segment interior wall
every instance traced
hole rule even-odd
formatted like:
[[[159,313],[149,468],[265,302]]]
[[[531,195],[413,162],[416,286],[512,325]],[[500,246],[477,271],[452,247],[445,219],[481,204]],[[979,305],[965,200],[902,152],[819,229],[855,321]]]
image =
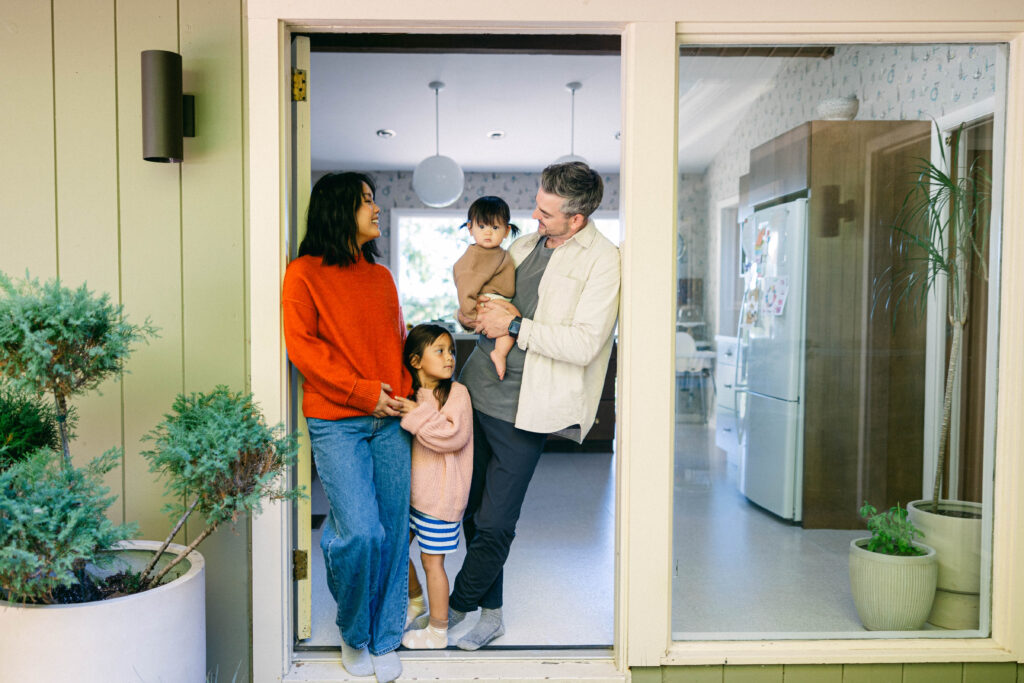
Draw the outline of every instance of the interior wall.
[[[710,256],[708,245],[708,235],[707,188],[704,174],[680,174],[678,194],[678,234],[681,239],[682,251],[677,250],[677,276],[681,279],[703,279],[704,304],[703,317],[709,326],[701,334],[706,334],[706,330],[713,329],[715,311],[708,306],[710,288],[716,285],[708,277],[708,263]]]
[[[106,481],[118,498],[110,514],[117,521],[138,521],[142,538],[163,540],[171,526],[163,513],[163,486],[148,470],[139,440],[167,413],[177,392],[206,391],[221,383],[243,390],[248,384],[244,195],[242,2],[191,0],[149,0],[145,3],[104,0],[5,0],[0,21],[0,169],[0,270],[16,276],[59,277],[70,287],[83,283],[123,304],[130,321],[141,322],[148,317],[159,330],[159,338],[135,350],[124,379],[74,402],[80,413],[78,436],[71,450],[79,463],[113,446],[124,447],[123,463]],[[250,572],[248,527],[243,523],[237,530],[221,529],[199,547],[206,560],[208,669],[218,669],[222,678],[249,679]],[[186,140],[183,164],[157,164],[141,160],[140,52],[148,48],[182,53],[185,91],[195,95],[197,137]],[[196,522],[180,537],[188,542],[202,530]]]
[[[856,120],[930,120],[994,96],[996,91],[996,47],[984,45],[914,46],[856,45],[836,47],[835,56],[826,60],[795,59],[778,73],[775,87],[758,98],[705,172],[707,191],[706,216],[717,210],[719,201],[738,194],[738,178],[749,171],[749,150],[815,117],[815,109],[822,100],[830,97],[856,95],[860,102]],[[716,284],[708,291],[710,310],[718,310],[717,283],[720,268],[712,255],[718,252],[719,234],[709,234],[707,248],[708,280]]]
[[[444,209],[465,211],[477,198],[488,195],[499,196],[508,203],[512,211],[533,211],[536,207],[535,198],[540,182],[541,173],[506,173],[470,172],[465,174],[464,192],[457,201]],[[390,209],[428,209],[418,198],[412,186],[412,171],[364,171],[373,179],[376,186],[375,201],[381,208],[380,222],[381,236],[377,241],[382,254],[381,263],[390,266]],[[619,211],[619,174],[603,174],[604,194],[599,211]],[[315,171],[312,175],[313,184],[324,175],[325,171]]]

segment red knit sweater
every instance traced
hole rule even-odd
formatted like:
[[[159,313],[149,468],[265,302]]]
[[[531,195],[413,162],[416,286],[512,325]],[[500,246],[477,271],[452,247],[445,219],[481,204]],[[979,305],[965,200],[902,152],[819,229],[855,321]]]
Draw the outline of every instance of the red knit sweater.
[[[367,263],[363,258],[348,267],[324,266],[320,257],[307,255],[294,260],[287,266],[282,295],[285,338],[289,359],[304,376],[303,414],[307,417],[331,420],[371,414],[377,405],[382,382],[391,385],[393,395],[408,396],[411,390],[411,378],[401,362],[405,331],[393,277],[384,266]]]

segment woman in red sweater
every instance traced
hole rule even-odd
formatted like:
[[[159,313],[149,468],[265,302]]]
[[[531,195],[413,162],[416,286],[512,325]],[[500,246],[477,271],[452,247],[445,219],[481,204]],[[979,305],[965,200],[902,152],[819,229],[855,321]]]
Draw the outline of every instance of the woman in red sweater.
[[[401,641],[406,616],[410,479],[410,440],[398,421],[402,403],[392,397],[409,395],[412,381],[402,362],[404,325],[393,277],[385,267],[375,264],[379,209],[373,201],[374,185],[369,177],[354,172],[324,175],[312,189],[306,231],[297,257],[287,267],[282,296],[285,336],[289,359],[304,376],[303,412],[307,420],[316,468],[331,506],[321,537],[329,587],[337,603],[336,622],[341,631],[343,665],[354,676],[376,675],[379,682],[395,680],[401,673],[401,663],[395,651]]]

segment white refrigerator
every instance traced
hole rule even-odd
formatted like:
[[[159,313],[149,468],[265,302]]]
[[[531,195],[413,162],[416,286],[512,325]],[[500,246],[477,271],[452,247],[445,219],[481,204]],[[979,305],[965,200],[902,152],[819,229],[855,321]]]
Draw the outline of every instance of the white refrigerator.
[[[805,340],[805,295],[807,199],[797,200],[757,211],[743,223],[742,230],[744,293],[739,325],[738,376],[737,389],[746,394],[746,409],[740,420],[741,442],[745,444],[740,475],[740,491],[752,502],[784,519],[799,522],[802,518],[803,415]]]

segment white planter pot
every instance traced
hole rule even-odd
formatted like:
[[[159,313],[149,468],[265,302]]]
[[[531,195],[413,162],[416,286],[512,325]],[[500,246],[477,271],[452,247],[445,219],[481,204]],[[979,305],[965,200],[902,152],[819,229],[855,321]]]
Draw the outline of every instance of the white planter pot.
[[[0,621],[3,625],[0,652],[5,681],[75,681],[79,683],[108,683],[114,681],[204,681],[206,675],[204,558],[194,550],[179,566],[187,565],[187,570],[170,583],[142,593],[96,602],[66,605],[22,605],[0,601]],[[117,561],[125,560],[140,571],[160,546],[156,541],[127,541],[120,544]],[[172,544],[160,562],[168,562],[184,547]]]
[[[981,520],[982,509],[980,503],[951,500],[942,500],[939,504],[939,510],[969,513],[974,517],[956,517],[930,512],[930,501],[919,500],[908,504],[909,518],[925,535],[923,540],[936,550],[939,568],[938,573],[936,601],[928,621],[934,625],[949,629],[977,629],[979,625],[980,560],[982,527]]]
[[[869,539],[863,538],[852,541],[850,545],[849,562],[851,590],[857,612],[867,630],[918,630],[923,626],[930,612],[935,592],[937,572],[936,553],[933,549],[923,544],[914,544],[927,551],[925,555],[910,557],[893,556],[868,551],[863,548]]]

